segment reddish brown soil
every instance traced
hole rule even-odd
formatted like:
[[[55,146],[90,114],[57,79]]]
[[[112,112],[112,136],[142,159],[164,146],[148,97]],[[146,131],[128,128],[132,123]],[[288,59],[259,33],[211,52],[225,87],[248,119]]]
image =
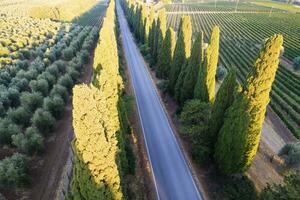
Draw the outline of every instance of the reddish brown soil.
[[[73,138],[72,119],[72,101],[71,96],[65,108],[65,112],[62,118],[57,123],[55,129],[49,136],[45,138],[45,151],[40,155],[36,155],[32,157],[29,168],[30,184],[24,188],[20,189],[6,189],[1,188],[0,192],[9,200],[14,200],[18,199],[27,200],[53,200],[61,175],[63,167],[67,160],[70,143]],[[84,71],[82,76],[79,82],[83,82],[86,83],[90,82],[92,74],[92,69],[94,54],[90,55],[90,62],[84,66]],[[17,150],[8,148],[1,148],[0,155],[0,159],[13,154]]]

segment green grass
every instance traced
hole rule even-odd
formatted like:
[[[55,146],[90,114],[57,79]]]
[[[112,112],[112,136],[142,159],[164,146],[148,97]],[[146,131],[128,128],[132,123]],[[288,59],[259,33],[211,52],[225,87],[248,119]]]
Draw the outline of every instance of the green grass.
[[[277,2],[264,1],[260,2],[251,2],[256,5],[268,7],[272,7],[278,9],[284,10],[292,13],[300,13],[300,8],[289,4]]]

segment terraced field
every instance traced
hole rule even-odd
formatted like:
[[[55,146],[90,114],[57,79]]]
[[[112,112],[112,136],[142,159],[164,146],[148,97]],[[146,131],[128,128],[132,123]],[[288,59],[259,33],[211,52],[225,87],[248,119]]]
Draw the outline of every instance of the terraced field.
[[[275,33],[281,33],[284,37],[284,59],[290,61],[294,58],[300,55],[300,16],[295,14],[283,13],[278,12],[270,14],[268,13],[216,13],[190,14],[192,21],[194,34],[202,30],[207,41],[213,26],[218,25],[221,27],[221,49],[220,64],[227,68],[234,67],[238,69],[238,77],[241,81],[245,80],[245,76],[249,70],[251,65],[257,54],[259,48],[266,38]],[[272,92],[272,99],[270,105],[277,114],[296,137],[300,139],[300,86],[300,77],[285,66],[280,65]],[[192,10],[199,9],[200,4],[197,7],[182,5],[166,5],[167,12],[186,10]],[[168,21],[168,25],[177,28],[182,14],[176,13],[172,14],[168,13],[167,17]],[[204,10],[207,8],[202,8],[200,10]],[[262,8],[258,7],[258,10]]]

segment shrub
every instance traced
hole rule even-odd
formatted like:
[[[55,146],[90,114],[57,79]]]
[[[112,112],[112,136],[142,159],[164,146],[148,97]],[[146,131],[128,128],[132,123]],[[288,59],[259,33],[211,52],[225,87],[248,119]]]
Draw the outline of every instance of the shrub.
[[[56,82],[56,77],[51,74],[52,73],[46,72],[44,72],[38,76],[37,80],[43,80],[43,79],[47,81],[48,82],[48,86],[49,88],[47,89],[51,90],[50,89]]]
[[[43,95],[42,97],[41,93],[35,92],[31,93],[27,92],[23,92],[20,97],[21,105],[33,112],[38,108],[40,108],[42,106],[43,102]]]
[[[300,68],[300,56],[295,58],[294,57],[293,64],[294,70],[299,70]]]
[[[47,80],[43,79],[39,79],[41,80],[33,80],[29,83],[30,87],[33,92],[40,92],[43,96],[47,96],[49,91],[49,88]]]
[[[45,65],[42,59],[42,57],[38,57],[31,63],[30,67],[31,69],[35,69],[36,70],[40,73],[42,73],[45,69],[46,66]]]
[[[65,101],[63,102],[67,103],[69,94],[68,93],[67,89],[65,89],[67,88],[59,84],[56,84],[51,91],[50,96],[52,97],[57,96],[59,96]]]
[[[4,84],[5,85],[9,84],[9,83],[11,79],[11,77],[9,73],[5,71],[6,72],[1,72],[0,75],[0,84]]]
[[[68,48],[64,50],[63,51],[63,55],[65,60],[69,61],[74,57],[74,53],[73,49],[69,47],[70,48]]]
[[[223,81],[227,74],[228,73],[226,68],[222,66],[219,66],[217,69],[216,76],[216,80],[220,82]]]
[[[19,79],[15,77],[15,78],[12,79],[10,84],[9,87],[14,87],[18,89],[19,91],[23,91],[27,90],[29,85],[29,81],[25,78]]]
[[[8,108],[10,105],[9,95],[7,91],[5,91],[5,87],[0,94],[0,101],[5,108]]]
[[[27,170],[28,172],[28,167],[27,167],[29,159],[24,155],[17,153],[15,153],[15,154],[0,161],[0,185],[5,186],[20,186],[26,183],[27,183],[28,179]]]
[[[32,122],[35,127],[37,127],[37,128],[41,133],[45,135],[51,131],[52,131],[55,125],[55,119],[51,114],[51,113],[40,108],[38,109],[37,109],[32,118]]]
[[[60,60],[58,61],[57,61],[54,63],[57,67],[60,73],[65,73],[66,69],[66,66],[64,62]]]
[[[0,100],[0,118],[5,116],[5,109],[6,111],[5,107],[4,107],[2,102]]]
[[[182,126],[181,133],[188,136],[192,139],[192,154],[197,163],[204,164],[209,158],[213,150],[210,147],[210,143],[208,135],[209,122],[210,118],[211,110],[211,104],[204,102],[199,101],[201,100],[191,100],[186,102],[182,110],[180,117],[180,121],[182,122]]]
[[[254,185],[247,177],[243,175],[242,177],[226,177],[221,175],[217,175],[217,177],[219,185],[218,192],[217,196],[212,199],[216,199],[235,200],[243,200],[241,199],[248,200],[257,200],[258,196]]]
[[[47,68],[46,71],[47,72],[48,72],[55,77],[58,77],[59,73],[59,69],[58,69],[57,65],[53,64]]]
[[[299,199],[300,193],[300,170],[297,170],[297,171],[284,177],[284,183],[282,184],[277,184],[269,185],[261,192],[259,200],[278,200],[287,199],[285,200]]]
[[[15,63],[19,68],[24,70],[28,68],[29,66],[27,61],[23,61],[19,60]]]
[[[8,97],[10,101],[10,105],[11,107],[15,107],[19,106],[20,102],[20,92],[15,88],[9,88],[8,91]]]
[[[63,113],[65,104],[63,100],[60,96],[55,96],[53,97],[48,97],[44,100],[43,109],[50,112],[52,115],[53,116],[57,119],[61,117]]]
[[[300,166],[300,142],[296,142],[298,143],[289,143],[287,144],[280,150],[279,155],[281,156],[285,156],[285,161],[287,165],[292,167],[295,166]]]
[[[65,75],[59,78],[58,83],[59,84],[65,87],[66,87],[69,92],[71,91],[74,84],[72,78],[71,79],[70,75],[66,74]]]
[[[81,59],[85,65],[86,64],[89,62],[89,52],[87,50],[83,50],[81,54],[80,55]]]
[[[69,68],[72,68],[79,72],[82,70],[82,66],[80,62],[76,62],[80,59],[75,58],[77,59],[73,59],[69,64]]]
[[[190,100],[185,103],[180,116],[180,120],[182,123],[182,133],[185,134],[193,136],[194,135],[205,134],[208,128],[209,120],[210,118],[211,106],[209,103],[203,102],[197,99],[193,100]]]
[[[193,144],[192,152],[192,156],[195,161],[199,164],[205,164],[205,162],[207,162],[210,158],[211,153],[212,151],[209,147],[209,146],[205,144],[201,144],[200,142]]]
[[[29,59],[30,59],[31,55],[31,52],[29,50],[25,49],[19,51],[23,56],[24,58]]]
[[[1,47],[0,45],[0,57],[7,57],[10,53],[9,49],[5,47]]]
[[[160,90],[165,94],[167,91],[169,81],[167,80],[164,80],[160,81],[157,85]]]
[[[21,106],[15,109],[10,109],[7,114],[8,118],[12,120],[15,123],[22,126],[27,126],[29,124],[31,116],[31,114],[28,110]]]
[[[0,119],[0,143],[3,144],[10,144],[11,142],[11,136],[16,134],[20,133],[21,130],[20,130],[19,126],[18,126],[9,119],[7,118],[2,118],[4,119]]]
[[[70,67],[68,69],[67,67],[67,72],[68,74],[72,79],[74,83],[76,83],[80,76],[80,73],[74,69]]]
[[[34,127],[28,127],[25,132],[25,134],[20,133],[12,136],[12,142],[18,149],[19,150],[27,154],[32,155],[32,154],[41,152],[43,148],[43,137],[39,134],[38,130]]]

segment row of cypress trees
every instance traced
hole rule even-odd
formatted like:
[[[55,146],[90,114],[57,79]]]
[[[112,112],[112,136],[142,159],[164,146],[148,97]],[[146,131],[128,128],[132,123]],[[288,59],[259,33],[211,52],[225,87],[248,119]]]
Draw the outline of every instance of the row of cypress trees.
[[[120,169],[120,163],[123,158],[119,157],[120,151],[124,150],[119,144],[119,132],[121,128],[118,110],[118,105],[120,100],[119,96],[123,88],[123,84],[122,79],[119,73],[119,63],[116,33],[116,28],[115,1],[111,0],[107,9],[103,24],[99,34],[99,38],[95,52],[93,68],[93,78],[91,84],[86,84],[78,85],[73,88],[73,126],[75,134],[75,138],[73,142],[73,147],[75,155],[75,159],[72,183],[69,199],[80,200],[84,199],[95,200],[123,199],[124,197],[121,186],[121,179],[122,173]]]
[[[208,107],[204,103],[211,107],[211,111],[206,120],[208,124],[204,124],[208,128],[201,129],[204,140],[196,145],[204,145],[203,149],[215,160],[221,172],[226,173],[234,173],[243,172],[249,168],[258,148],[262,126],[266,112],[266,108],[270,100],[269,95],[275,76],[278,66],[280,51],[284,38],[280,35],[275,35],[269,38],[261,50],[245,83],[239,84],[236,81],[236,73],[234,69],[229,69],[229,73],[223,82],[216,95],[216,74],[218,61],[219,51],[220,30],[218,26],[214,27],[208,44],[204,43],[203,32],[198,33],[195,38],[194,43],[192,36],[192,24],[189,16],[182,16],[176,36],[176,34],[172,28],[167,29],[166,20],[166,13],[164,9],[159,10],[157,20],[154,11],[152,7],[148,8],[143,5],[137,5],[131,0],[124,0],[122,3],[130,25],[139,41],[148,45],[152,60],[151,66],[155,66],[156,74],[159,78],[163,78],[168,80],[168,91],[182,106],[190,99],[197,99],[198,103],[194,101],[186,107],[193,108],[194,105],[202,106],[206,113]],[[142,34],[149,35],[141,40]],[[137,21],[146,23],[137,25]],[[144,14],[146,9],[149,14]],[[149,34],[144,33],[149,30]],[[135,31],[138,29],[143,31]]]

